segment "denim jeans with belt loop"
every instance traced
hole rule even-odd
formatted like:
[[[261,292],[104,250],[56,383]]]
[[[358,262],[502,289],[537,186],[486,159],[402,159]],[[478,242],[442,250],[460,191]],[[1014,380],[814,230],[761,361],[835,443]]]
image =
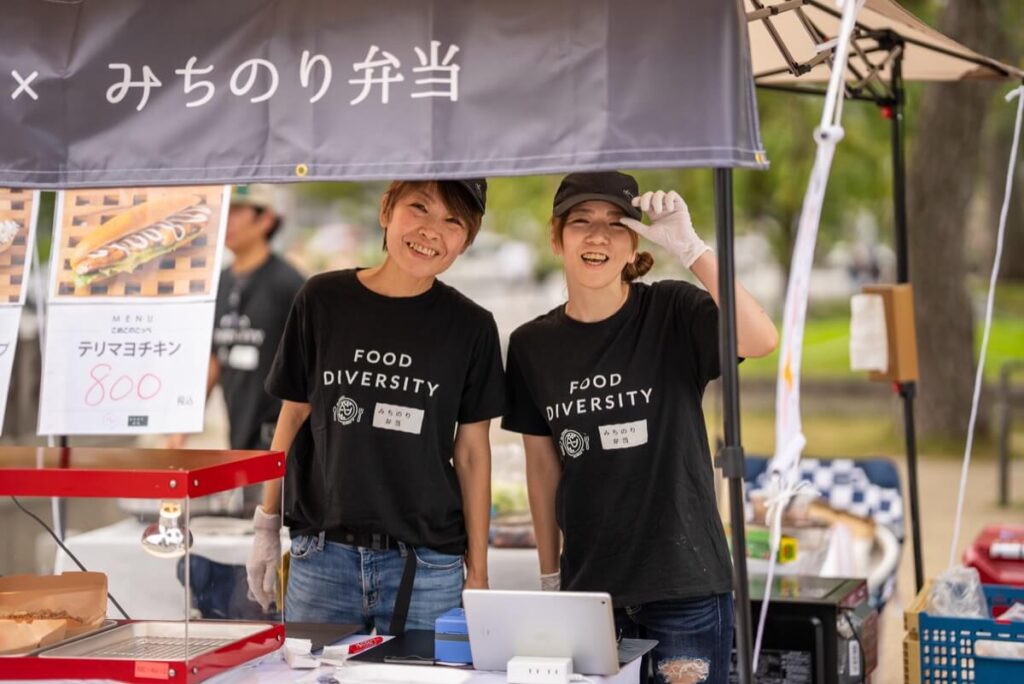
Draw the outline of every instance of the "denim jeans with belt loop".
[[[296,535],[291,542],[291,556],[285,599],[285,621],[353,624],[360,625],[368,632],[374,629],[380,634],[388,634],[397,594],[408,552],[416,557],[416,575],[405,629],[433,629],[436,617],[460,605],[464,578],[462,556],[442,553],[425,547],[415,547],[400,543],[398,549],[378,550],[327,541],[322,533],[315,535]]]
[[[663,600],[615,609],[615,624],[620,637],[656,639],[659,643],[643,661],[641,672],[646,673],[651,669],[652,681],[660,683],[691,683],[728,684],[734,625],[733,598],[731,592],[698,598]],[[648,681],[642,674],[641,681]]]

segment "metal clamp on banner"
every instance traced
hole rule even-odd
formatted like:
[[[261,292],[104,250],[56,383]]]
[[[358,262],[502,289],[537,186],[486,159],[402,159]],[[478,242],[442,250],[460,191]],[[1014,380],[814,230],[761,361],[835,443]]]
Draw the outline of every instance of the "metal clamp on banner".
[[[744,476],[744,464],[745,454],[742,446],[725,446],[720,448],[715,457],[714,463],[715,467],[721,469],[725,477],[730,478],[738,478]]]

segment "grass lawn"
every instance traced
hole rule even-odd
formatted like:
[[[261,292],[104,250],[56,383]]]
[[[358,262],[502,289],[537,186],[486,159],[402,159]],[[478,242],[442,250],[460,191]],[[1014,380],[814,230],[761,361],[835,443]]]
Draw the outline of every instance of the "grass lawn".
[[[808,442],[805,454],[823,456],[889,454],[902,455],[905,451],[902,418],[895,404],[892,411],[874,411],[860,415],[829,415],[804,405],[804,429]],[[834,310],[826,315],[810,314],[805,331],[802,371],[803,377],[818,380],[863,380],[867,375],[849,370],[849,314],[837,314]],[[1003,363],[1011,359],[1024,360],[1024,285],[999,285],[995,301],[995,310],[985,368],[986,383],[996,383]],[[743,446],[750,454],[771,454],[774,442],[774,415],[769,411],[747,409],[742,415]],[[765,358],[745,360],[741,368],[742,378],[771,379],[777,375],[778,352]],[[963,456],[964,443],[936,442],[920,442],[917,449],[921,455],[939,455],[959,458]],[[980,458],[996,458],[996,445],[992,434],[981,430],[976,436],[974,455]],[[1024,450],[1024,417],[1014,421],[1011,449],[1016,455]],[[710,438],[720,433],[720,417],[716,411],[709,411],[708,422]],[[972,288],[976,303],[984,303],[986,283],[978,281]],[[975,326],[975,358],[979,352],[984,320],[978,319]]]
[[[825,318],[809,318],[805,330],[802,371],[803,377],[825,379],[831,378],[850,379],[865,377],[865,373],[855,373],[849,369],[849,316],[832,316]],[[993,319],[985,370],[986,381],[995,382],[998,378],[1000,368],[1005,361],[1013,359],[1024,359],[1024,313],[1018,314],[999,312]],[[778,370],[778,352],[764,358],[747,360],[743,363],[742,372],[743,377],[762,378],[774,377]],[[977,359],[981,341],[983,321],[978,321],[976,325],[975,346],[975,358]],[[918,345],[925,343],[919,339]]]

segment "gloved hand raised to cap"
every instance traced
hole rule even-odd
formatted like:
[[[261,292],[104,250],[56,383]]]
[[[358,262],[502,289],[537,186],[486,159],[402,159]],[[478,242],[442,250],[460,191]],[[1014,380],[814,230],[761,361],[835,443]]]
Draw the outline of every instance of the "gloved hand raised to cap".
[[[621,222],[640,235],[671,252],[688,268],[705,252],[712,249],[695,233],[686,203],[676,191],[665,192],[660,190],[655,192],[646,192],[632,199],[632,204],[648,214],[651,221],[650,226],[628,217],[621,218]]]
[[[265,612],[269,611],[271,604],[274,600],[278,569],[280,565],[282,552],[280,538],[281,516],[277,514],[267,514],[260,505],[256,510],[253,518],[254,532],[254,541],[246,563],[247,579],[249,590],[248,594],[250,599],[257,601]]]

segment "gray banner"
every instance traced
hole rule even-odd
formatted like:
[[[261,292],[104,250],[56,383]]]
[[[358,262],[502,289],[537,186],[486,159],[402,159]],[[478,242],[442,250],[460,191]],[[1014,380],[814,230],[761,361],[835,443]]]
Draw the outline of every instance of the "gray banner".
[[[660,167],[764,167],[766,162],[759,136],[745,21],[738,2],[723,0],[634,0],[626,3],[589,0],[216,0],[139,1],[135,0],[4,0],[0,39],[0,185],[44,188],[228,182],[454,177],[548,173],[592,169]]]

